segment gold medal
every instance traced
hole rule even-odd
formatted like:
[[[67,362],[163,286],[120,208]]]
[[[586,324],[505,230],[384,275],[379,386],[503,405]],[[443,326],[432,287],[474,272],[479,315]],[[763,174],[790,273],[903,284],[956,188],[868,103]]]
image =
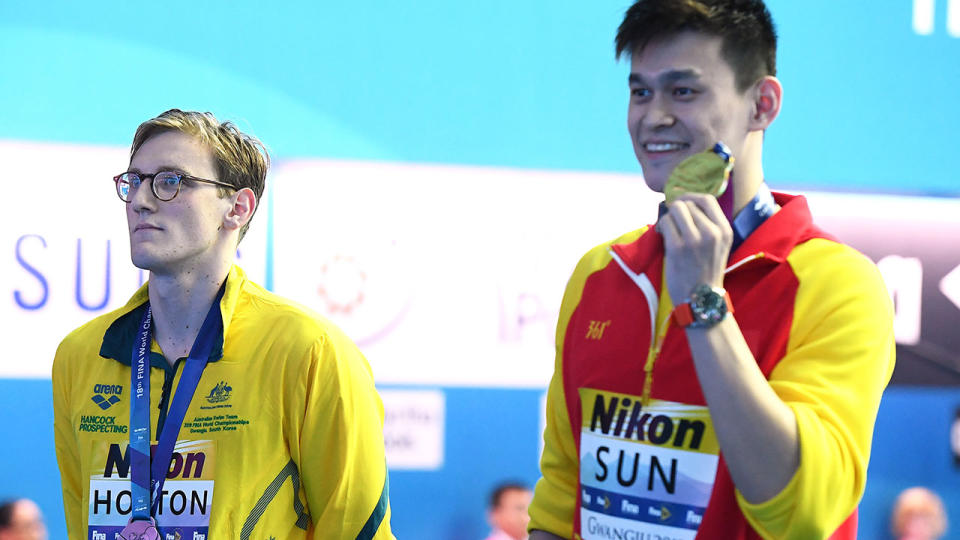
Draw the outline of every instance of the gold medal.
[[[735,161],[728,148],[722,143],[717,143],[713,148],[689,157],[676,166],[667,181],[664,191],[666,202],[671,203],[684,193],[704,193],[719,197],[726,190],[733,167]]]

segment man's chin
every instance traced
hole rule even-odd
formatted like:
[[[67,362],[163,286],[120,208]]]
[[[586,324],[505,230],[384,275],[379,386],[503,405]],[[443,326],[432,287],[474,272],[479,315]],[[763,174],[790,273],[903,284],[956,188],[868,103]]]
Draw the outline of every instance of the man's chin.
[[[650,190],[659,193],[663,193],[665,188],[667,179],[665,178],[661,178],[660,175],[656,175],[648,178],[649,177],[644,176],[645,183]]]
[[[157,257],[150,254],[140,253],[131,253],[131,260],[134,266],[144,271],[150,272],[157,271],[162,264],[162,263]]]
[[[641,169],[644,180],[648,188],[653,191],[659,193],[663,193],[667,183],[668,179],[676,164],[657,164],[657,166],[651,165],[644,166],[641,161]]]

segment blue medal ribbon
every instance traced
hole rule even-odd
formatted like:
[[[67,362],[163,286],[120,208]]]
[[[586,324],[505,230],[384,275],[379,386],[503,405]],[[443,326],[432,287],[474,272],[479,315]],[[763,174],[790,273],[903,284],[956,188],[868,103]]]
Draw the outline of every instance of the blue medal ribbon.
[[[132,509],[133,519],[148,519],[150,515],[149,480],[150,448],[149,381],[149,365],[146,360],[150,347],[150,331],[152,320],[152,309],[148,304],[139,327],[138,338],[134,344],[131,374],[130,443],[131,488],[133,502]]]
[[[131,371],[130,448],[132,511],[132,520],[148,520],[157,512],[164,482],[171,462],[174,446],[188,408],[207,362],[215,340],[222,330],[222,319],[219,308],[225,288],[224,283],[214,300],[192,347],[161,432],[156,450],[151,461],[150,443],[151,439],[150,416],[149,356],[151,339],[152,310],[148,304],[139,327],[138,338],[133,345]]]
[[[755,196],[734,218],[731,223],[733,234],[733,240],[731,248],[731,253],[735,251],[751,233],[759,227],[764,221],[776,212],[776,204],[773,195],[766,183],[761,183]]]

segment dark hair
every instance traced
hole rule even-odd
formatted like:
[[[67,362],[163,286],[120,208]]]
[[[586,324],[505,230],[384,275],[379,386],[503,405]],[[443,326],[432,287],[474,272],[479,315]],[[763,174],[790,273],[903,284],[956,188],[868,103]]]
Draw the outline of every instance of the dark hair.
[[[618,29],[615,41],[617,59],[625,52],[631,55],[643,49],[653,39],[669,36],[685,31],[693,31],[720,37],[722,41],[721,52],[735,73],[737,89],[742,92],[759,79],[768,75],[776,75],[776,57],[777,35],[770,13],[762,0],[637,0],[627,11]]]
[[[0,503],[0,530],[4,530],[10,526],[12,520],[14,507],[18,500],[5,500]]]
[[[251,188],[259,204],[264,189],[266,174],[270,164],[269,155],[263,143],[253,136],[242,132],[231,121],[220,122],[212,113],[171,109],[141,124],[135,134],[130,153],[131,159],[145,142],[152,137],[165,132],[175,131],[190,135],[209,147],[212,153],[219,178],[216,180],[241,188]],[[249,221],[240,231],[240,239],[244,236],[249,225]]]
[[[491,494],[489,502],[490,506],[490,509],[495,509],[499,507],[502,501],[504,494],[509,491],[520,491],[527,492],[531,489],[526,485],[519,482],[506,482],[497,485]]]

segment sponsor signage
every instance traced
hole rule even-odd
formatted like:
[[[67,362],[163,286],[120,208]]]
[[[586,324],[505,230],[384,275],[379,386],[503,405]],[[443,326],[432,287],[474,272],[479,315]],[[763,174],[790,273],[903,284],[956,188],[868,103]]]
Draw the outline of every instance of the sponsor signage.
[[[897,337],[897,363],[891,384],[960,386],[960,296],[960,200],[842,194],[810,194],[809,199],[816,221],[825,229],[871,258],[879,267],[895,306],[895,329]]]
[[[387,463],[391,470],[436,470],[442,468],[444,461],[445,413],[445,395],[439,390],[387,390],[381,389],[379,393],[384,404],[385,411],[384,434]]]
[[[609,531],[632,530],[635,534],[660,535],[669,538],[694,538],[710,499],[719,459],[719,448],[706,407],[656,400],[642,406],[640,397],[585,388],[580,388],[583,423],[580,436],[581,534],[585,540],[608,538]]]
[[[329,317],[362,347],[380,384],[545,387],[553,371],[555,326],[563,290],[577,260],[591,247],[654,220],[659,196],[647,189],[638,175],[522,170],[475,167],[319,160],[277,160],[264,202],[239,250],[239,260],[252,279]],[[0,238],[7,254],[1,262],[4,289],[0,309],[11,350],[0,361],[0,377],[48,377],[57,344],[69,331],[97,315],[122,305],[147,276],[130,264],[124,205],[116,196],[111,177],[127,165],[127,148],[0,141],[0,155],[12,179],[34,179],[37,163],[52,159],[73,164],[76,174],[9,183],[9,199],[34,202],[10,207]],[[960,333],[960,223],[960,203],[948,199],[810,193],[811,207],[820,225],[877,262],[894,299],[899,360],[893,383],[960,384]],[[91,396],[105,412],[120,395],[96,391]],[[206,396],[212,407],[229,396],[229,384]],[[40,182],[57,196],[37,195],[35,186]],[[600,336],[605,328],[600,320],[592,331]]]
[[[202,540],[207,538],[214,485],[215,442],[207,440],[177,442],[163,488],[159,495],[159,505],[156,516],[163,524],[164,529],[170,538],[197,538]],[[131,519],[132,505],[130,470],[130,451],[127,443],[100,442],[101,448],[94,455],[94,471],[103,471],[91,476],[89,484],[88,505],[88,539],[101,538],[114,540]]]

